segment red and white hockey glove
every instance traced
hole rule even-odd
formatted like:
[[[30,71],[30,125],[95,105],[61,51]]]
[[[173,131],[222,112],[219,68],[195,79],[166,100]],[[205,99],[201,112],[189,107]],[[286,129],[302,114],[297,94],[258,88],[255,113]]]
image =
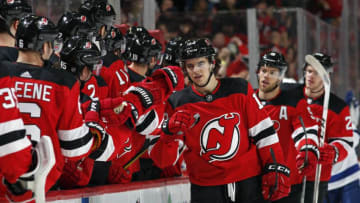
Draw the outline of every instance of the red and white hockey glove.
[[[92,100],[89,104],[87,108],[87,110],[85,114],[85,121],[86,123],[91,122],[99,122],[100,120],[99,114],[100,110],[100,102],[97,100]]]
[[[164,120],[162,127],[163,132],[168,135],[172,135],[174,134],[181,135],[188,129],[196,122],[196,120],[193,115],[193,113],[189,110],[184,109],[182,110],[177,111],[168,119]]]
[[[337,147],[333,145],[326,143],[324,143],[324,146],[319,148],[320,153],[320,157],[319,162],[321,164],[332,164],[336,163],[339,157],[339,151]]]
[[[273,164],[267,164],[265,167],[265,173],[262,177],[262,193],[265,200],[269,200],[274,201],[282,198],[287,196],[290,192],[290,169],[285,166],[280,164],[276,164],[272,163]]]
[[[67,189],[74,188],[81,186],[87,186],[89,182],[92,174],[94,162],[94,159],[84,158],[78,161],[76,161],[66,160],[61,178],[59,179],[60,183],[61,186]]]
[[[313,145],[303,145],[305,146],[301,147],[300,151],[296,157],[296,165],[298,169],[300,174],[308,176],[313,176],[315,173],[317,164],[319,159],[320,153],[317,147]],[[306,157],[306,150],[308,151],[307,155],[308,157]]]
[[[150,80],[154,82],[159,87],[164,91],[165,95],[165,99],[166,99],[171,95],[173,91],[177,91],[183,89],[184,87],[184,76],[183,72],[181,68],[176,66],[168,66],[160,69],[158,69],[151,75]]]
[[[131,122],[135,122],[133,118],[132,117],[132,112],[131,105],[130,105],[125,101],[123,97],[119,97],[115,98],[107,98],[100,101],[100,114],[101,118],[104,118],[104,123],[105,121],[107,125],[112,126],[116,126],[123,125],[128,119],[132,119],[133,121]],[[118,109],[118,113],[115,113],[114,108]]]

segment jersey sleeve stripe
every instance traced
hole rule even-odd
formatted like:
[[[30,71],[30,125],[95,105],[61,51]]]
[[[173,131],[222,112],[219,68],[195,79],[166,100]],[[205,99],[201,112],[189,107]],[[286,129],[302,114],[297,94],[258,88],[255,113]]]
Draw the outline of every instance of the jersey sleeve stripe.
[[[88,134],[89,130],[89,128],[85,125],[87,124],[83,124],[83,125],[77,128],[72,129],[68,130],[58,130],[58,135],[60,140],[65,141],[70,141],[82,138],[83,137],[87,134]]]
[[[25,130],[23,129],[24,130],[19,130],[10,132],[5,134],[0,135],[0,146],[6,145],[10,143],[14,142],[21,139],[25,137]]]
[[[100,149],[101,154],[96,158],[96,161],[109,161],[110,157],[112,156],[115,150],[115,148],[113,140],[111,136],[108,136],[108,141],[104,150],[102,151]]]
[[[148,114],[144,115],[144,119],[142,120],[139,119],[138,123],[137,121],[136,131],[143,135],[147,135],[150,134],[158,127],[159,123],[159,118],[154,110],[151,110]]]
[[[335,143],[340,143],[343,147],[344,145],[344,147],[348,152],[351,151],[353,145],[351,145],[353,144],[345,140],[341,139],[333,139],[330,141],[328,142],[332,144]]]
[[[345,143],[351,147],[353,147],[353,137],[344,137],[340,138],[329,138],[329,142],[341,141]]]
[[[95,160],[99,158],[106,149],[107,146],[109,141],[109,136],[106,132],[105,136],[102,141],[99,148],[93,152],[91,153],[89,157]]]
[[[271,125],[271,127],[269,127],[260,132],[255,136],[253,138],[255,142],[256,143],[257,143],[261,140],[268,137],[273,135],[276,134],[274,129]]]
[[[258,149],[268,146],[272,145],[279,142],[279,140],[277,134],[275,134],[277,133],[273,134],[262,139],[257,142],[256,141],[256,145]]]
[[[292,133],[292,137],[294,141],[296,147],[297,147],[301,140],[305,139],[305,135],[304,131],[302,127],[299,127]],[[317,145],[319,144],[318,139],[317,133],[318,129],[318,126],[316,125],[311,127],[306,128],[306,132],[308,139],[309,139],[313,140],[316,144]]]
[[[71,150],[69,150],[61,148],[61,150],[62,154],[66,157],[72,158],[73,157],[78,157],[86,155],[90,150],[93,144],[93,138],[91,141],[79,148]]]
[[[90,142],[93,138],[93,136],[90,131],[86,134],[86,135],[80,138],[69,141],[66,141],[60,140],[60,144],[61,148],[68,150],[71,150],[76,149],[85,145]]]
[[[265,119],[261,121],[257,124],[251,128],[249,129],[249,133],[251,137],[255,137],[263,131],[264,129],[268,129],[268,128],[273,126],[273,122],[269,119],[271,118],[265,118]]]
[[[0,123],[0,132],[1,134],[5,134],[9,133],[13,131],[24,129],[24,125],[22,119],[18,118],[19,119],[15,119],[10,121]]]
[[[22,138],[4,145],[1,145],[0,148],[0,157],[1,157],[17,152],[25,149],[26,148],[31,146],[31,144],[30,140],[26,137],[23,136]]]

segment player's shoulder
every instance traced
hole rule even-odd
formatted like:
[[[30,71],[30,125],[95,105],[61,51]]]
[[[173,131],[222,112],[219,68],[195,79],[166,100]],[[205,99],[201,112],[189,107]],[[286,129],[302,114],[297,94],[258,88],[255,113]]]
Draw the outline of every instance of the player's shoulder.
[[[77,81],[75,77],[70,73],[64,70],[47,67],[39,67],[28,64],[20,63],[16,63],[4,61],[2,63],[1,61],[1,66],[7,66],[11,71],[13,76],[26,78],[30,78],[49,82],[54,83],[61,86],[65,86],[69,88],[70,90],[74,86]]]
[[[95,75],[94,76],[95,78],[98,86],[100,87],[107,86],[107,84],[105,80],[104,81],[103,77]]]
[[[329,101],[329,109],[330,109],[334,112],[338,114],[342,112],[343,109],[347,107],[347,105],[345,101],[333,93],[331,91]]]
[[[168,101],[171,106],[175,109],[175,108],[183,105],[187,103],[191,103],[199,101],[198,95],[194,94],[193,90],[192,90],[191,86],[189,86],[179,91],[174,92],[169,98]]]
[[[0,61],[6,61],[15,62],[17,60],[18,56],[18,49],[14,47],[12,47],[0,46]]]
[[[281,88],[281,92],[278,98],[277,99],[282,105],[286,105],[296,107],[299,101],[304,98],[303,89],[303,85],[299,84],[287,84],[285,88],[282,85]]]
[[[244,79],[240,78],[222,78],[224,79],[220,79],[221,84],[219,92],[225,96],[226,96],[237,93],[245,94],[246,95],[248,91],[249,82]]]

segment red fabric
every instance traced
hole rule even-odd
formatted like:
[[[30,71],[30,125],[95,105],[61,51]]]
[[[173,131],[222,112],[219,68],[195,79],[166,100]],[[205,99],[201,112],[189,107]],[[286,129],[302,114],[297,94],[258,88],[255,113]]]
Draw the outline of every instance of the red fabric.
[[[243,62],[239,59],[238,59],[232,62],[231,63],[227,68],[227,73],[225,74],[229,77],[234,74],[237,74],[243,71],[249,70],[248,69],[245,63]]]
[[[180,133],[184,133],[187,129],[189,129],[192,124],[195,123],[195,118],[192,116],[196,113],[185,109],[184,110],[180,110],[175,112],[170,118],[168,124],[168,129],[171,133],[176,134],[180,132]]]
[[[308,151],[308,156],[306,164],[305,163],[306,152],[305,151],[301,151],[296,157],[296,165],[298,170],[294,171],[294,172],[298,171],[301,174],[307,176],[315,176],[316,166],[318,162],[318,160],[316,156],[312,151]]]
[[[250,134],[248,130],[257,125],[264,120],[271,125],[271,121],[268,117],[264,109],[260,107],[253,95],[253,90],[250,84],[241,79],[224,78],[220,82],[218,88],[209,94],[212,95],[222,95],[217,98],[209,102],[204,100],[205,96],[193,89],[186,88],[180,92],[178,97],[173,97],[183,99],[181,96],[200,99],[179,106],[175,106],[175,111],[187,109],[193,112],[198,112],[200,116],[198,123],[193,127],[185,132],[183,141],[188,148],[184,153],[184,158],[186,162],[189,173],[190,181],[195,184],[204,186],[219,185],[240,181],[261,174],[264,166],[272,161],[269,151],[269,146],[273,149],[278,162],[283,163],[283,157],[279,142],[270,143],[257,147],[253,142],[251,136],[257,136],[254,134]],[[234,84],[237,87],[235,92],[227,95],[223,94],[225,91],[234,87]],[[240,139],[239,145],[232,145],[232,141]],[[264,129],[258,126],[256,132],[261,133]],[[180,102],[183,100],[169,100],[173,104]],[[276,136],[276,134],[270,134],[263,132],[268,136]],[[226,158],[220,155],[228,155]],[[169,110],[170,113],[174,110]]]
[[[271,172],[264,174],[262,177],[262,193],[265,200],[269,200],[273,201],[286,197],[290,192],[290,182],[289,177],[288,177],[282,173],[277,173],[278,177],[276,181],[276,174],[275,172]],[[277,180],[277,188],[274,188],[275,184]]]
[[[16,104],[16,98],[10,89],[14,88],[14,84],[10,77],[1,77],[0,80],[0,125],[4,125],[1,130],[9,130],[5,134],[17,136],[18,138],[12,140],[8,140],[8,143],[2,145],[2,147],[5,151],[2,152],[2,156],[0,156],[0,178],[3,174],[8,182],[13,183],[23,174],[28,171],[32,161],[31,150],[31,143],[25,135],[24,127],[19,110]],[[15,122],[17,123],[12,124],[12,129],[6,129],[9,122]],[[0,142],[2,141],[1,138],[4,132],[5,131],[0,131]],[[21,140],[22,144],[16,142]],[[1,72],[5,74],[5,71]]]
[[[84,86],[81,90],[81,94],[82,93],[88,96],[93,99],[106,98],[108,97],[109,93],[109,88],[102,77],[100,76],[98,76],[92,75],[90,79],[87,81],[86,82]]]
[[[81,186],[87,186],[89,182],[92,174],[94,162],[95,161],[89,158],[85,158],[78,161],[76,161],[66,160],[63,172],[59,180],[59,182],[62,187],[67,189],[74,188]]]
[[[342,9],[342,0],[325,0],[326,2],[329,6],[330,7],[329,10],[323,10],[322,14],[322,18],[326,19],[330,18],[334,18],[341,17]]]

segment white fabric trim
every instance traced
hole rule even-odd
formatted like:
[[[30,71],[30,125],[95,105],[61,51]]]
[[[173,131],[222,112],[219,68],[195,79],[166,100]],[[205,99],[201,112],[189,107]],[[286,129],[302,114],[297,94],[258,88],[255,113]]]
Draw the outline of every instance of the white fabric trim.
[[[256,144],[256,145],[258,149],[274,144],[279,142],[279,140],[277,134],[275,133],[276,134],[272,134],[272,135],[259,140]]]
[[[0,147],[0,157],[1,157],[17,152],[22,150],[30,146],[31,146],[31,144],[30,140],[26,137],[23,138],[9,143]]]
[[[152,111],[154,111],[155,115],[155,116],[154,120],[150,122],[150,123],[143,131],[139,132],[140,134],[144,135],[148,135],[155,131],[158,128],[159,124],[159,119],[158,115],[155,110],[151,110],[147,114],[140,116],[136,125],[137,126],[141,124],[142,124],[142,123],[149,114]]]
[[[68,150],[61,148],[61,150],[62,154],[66,157],[75,157],[82,156],[88,153],[90,150],[93,144],[94,139],[92,138],[87,144],[82,146],[82,147],[76,149]]]
[[[115,148],[113,140],[111,135],[109,135],[108,138],[108,142],[104,152],[102,153],[100,157],[95,160],[98,161],[109,161],[109,159],[113,154],[113,153],[115,150]]]
[[[251,128],[249,130],[249,135],[252,137],[254,137],[264,130],[272,126],[273,126],[273,124],[272,120],[268,117],[266,118]]]
[[[356,181],[354,180],[359,180],[360,176],[360,171],[358,171],[353,174],[343,179],[339,179],[338,181],[330,183],[330,181],[328,185],[328,190],[332,190],[337,189],[346,185],[351,182]]]
[[[68,130],[58,130],[58,135],[60,140],[65,141],[70,141],[74,140],[79,139],[85,136],[89,133],[89,129],[86,125],[85,122],[84,124],[77,128],[72,129]]]
[[[24,128],[23,120],[20,118],[17,119],[1,123],[0,124],[0,133],[1,135],[9,133],[13,131],[21,130],[25,129]]]

